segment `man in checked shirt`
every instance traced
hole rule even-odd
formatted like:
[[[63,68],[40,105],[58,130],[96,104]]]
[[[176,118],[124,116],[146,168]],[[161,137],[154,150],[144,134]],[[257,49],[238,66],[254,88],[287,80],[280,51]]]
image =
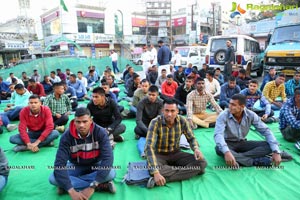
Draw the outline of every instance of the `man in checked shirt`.
[[[184,180],[188,179],[194,176],[204,174],[207,163],[202,153],[199,149],[199,145],[187,120],[183,117],[178,115],[177,103],[173,100],[165,100],[163,107],[163,114],[153,119],[150,123],[147,135],[145,148],[145,152],[148,164],[149,170],[152,176],[148,181],[147,187],[152,189],[155,185],[162,186],[169,182]],[[192,150],[194,151],[194,155],[186,152],[181,152],[179,146],[180,142],[180,138],[183,133],[186,137]]]
[[[200,77],[196,80],[195,85],[196,83],[196,90],[193,91],[188,94],[187,99],[187,120],[188,118],[190,124],[193,129],[196,129],[198,125],[205,128],[214,127],[217,118],[219,113],[223,111],[214,99],[213,95],[205,91],[205,83],[204,79]],[[210,103],[212,106],[217,112],[218,113],[205,113],[206,109],[207,103]]]

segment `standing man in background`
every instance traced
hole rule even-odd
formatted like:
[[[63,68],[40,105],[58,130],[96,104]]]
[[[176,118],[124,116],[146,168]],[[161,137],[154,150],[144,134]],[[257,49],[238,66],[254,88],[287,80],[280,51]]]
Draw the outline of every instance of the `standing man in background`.
[[[225,80],[226,82],[231,75],[232,73],[232,66],[234,63],[234,47],[230,45],[232,45],[232,41],[231,40],[227,40],[226,43],[227,48],[225,54],[225,61],[224,70]]]
[[[170,72],[169,61],[170,63],[171,59],[172,55],[170,50],[169,47],[167,47],[161,39],[160,41],[159,39],[158,44],[160,48],[157,55],[157,60],[159,64],[159,71],[158,69],[159,76],[162,69],[166,69],[168,75]]]
[[[150,47],[151,57],[151,61],[150,59],[151,66],[156,65],[157,65],[157,51],[153,44],[151,44]]]
[[[174,56],[174,62],[173,63],[176,70],[176,72],[181,64],[181,55],[176,48],[174,51],[175,55]]]
[[[120,71],[117,66],[118,57],[117,53],[113,50],[111,50],[111,55],[110,56],[112,60],[112,64],[114,73],[116,74],[117,71],[119,74]]]

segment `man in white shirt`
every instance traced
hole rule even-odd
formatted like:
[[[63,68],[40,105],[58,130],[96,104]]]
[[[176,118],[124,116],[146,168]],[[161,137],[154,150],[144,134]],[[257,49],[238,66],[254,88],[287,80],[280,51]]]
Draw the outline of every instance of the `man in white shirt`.
[[[175,53],[173,59],[173,63],[176,70],[178,70],[178,68],[181,64],[181,54],[177,51],[179,50],[175,49],[174,52]]]
[[[150,47],[151,51],[150,49],[151,55],[151,61],[150,59],[151,66],[156,65],[157,65],[157,51],[153,44],[151,44]]]
[[[61,80],[59,76],[56,76],[56,75],[55,71],[51,71],[50,74],[50,78],[53,83],[61,82]]]
[[[120,71],[117,66],[118,57],[117,53],[113,50],[112,49],[110,57],[112,60],[112,62],[113,70],[115,74],[120,72]]]
[[[215,99],[218,99],[220,95],[221,88],[219,82],[214,77],[213,79],[214,75],[214,72],[210,70],[206,72],[205,84],[206,91],[211,94],[212,94]]]
[[[143,48],[143,52],[141,56],[141,60],[143,61],[143,70],[145,74],[146,77],[148,70],[151,65],[151,54],[148,50],[147,46],[144,46]]]
[[[85,88],[87,88],[88,85],[87,80],[83,75],[83,72],[82,71],[78,71],[77,74],[77,80],[81,81]]]

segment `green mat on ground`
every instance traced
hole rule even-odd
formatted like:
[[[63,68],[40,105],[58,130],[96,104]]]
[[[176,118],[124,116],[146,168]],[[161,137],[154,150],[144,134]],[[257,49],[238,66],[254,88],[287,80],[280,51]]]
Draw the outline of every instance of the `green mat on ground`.
[[[208,164],[205,174],[185,181],[170,183],[163,187],[156,187],[152,189],[148,189],[137,186],[129,186],[121,182],[127,170],[127,166],[128,162],[141,160],[136,147],[137,140],[134,139],[134,135],[135,119],[128,119],[123,121],[127,128],[124,134],[125,142],[117,144],[114,150],[114,166],[121,166],[117,171],[116,179],[114,180],[117,190],[116,194],[102,193],[95,193],[91,199],[128,199],[133,200],[137,199],[162,200],[168,199],[179,200],[204,199],[211,200],[237,199],[250,200],[256,199],[265,200],[276,199],[281,200],[285,199],[294,200],[299,199],[300,193],[299,187],[300,173],[300,161],[298,153],[292,144],[284,141],[278,129],[278,124],[271,124],[270,126],[279,142],[281,150],[287,151],[293,155],[294,160],[290,162],[282,163],[283,169],[258,169],[253,167],[249,168],[242,168],[236,171],[221,169],[217,167],[226,165],[222,158],[216,155],[214,150],[215,144],[213,138],[214,128],[205,129],[201,128],[194,131],[195,135],[200,145]],[[0,199],[9,200],[29,199],[34,200],[71,199],[68,195],[57,196],[56,192],[56,188],[48,182],[48,177],[53,170],[48,168],[48,166],[53,166],[58,145],[60,139],[55,140],[55,147],[49,147],[41,148],[39,153],[24,152],[18,153],[14,153],[12,149],[14,145],[9,143],[9,137],[19,131],[16,130],[10,133],[6,131],[0,135],[0,145],[4,150],[9,161],[10,166],[32,166],[32,169],[11,169],[9,177],[8,184],[0,194]],[[248,134],[248,139],[259,140],[263,139],[260,135],[253,131]],[[122,105],[128,106],[127,102],[121,101]],[[5,105],[2,103],[0,108],[2,111]]]

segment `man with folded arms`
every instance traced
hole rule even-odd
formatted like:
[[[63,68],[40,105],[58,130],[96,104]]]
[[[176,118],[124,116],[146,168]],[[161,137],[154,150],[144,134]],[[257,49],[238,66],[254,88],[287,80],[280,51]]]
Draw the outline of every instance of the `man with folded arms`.
[[[23,108],[20,113],[20,117],[19,130],[20,134],[17,134],[10,137],[10,142],[16,145],[13,150],[17,152],[28,150],[34,152],[38,152],[40,147],[47,146],[54,146],[53,141],[58,138],[59,134],[56,130],[53,130],[54,126],[52,118],[51,110],[46,106],[42,106],[39,96],[34,94],[29,97],[29,106]]]

